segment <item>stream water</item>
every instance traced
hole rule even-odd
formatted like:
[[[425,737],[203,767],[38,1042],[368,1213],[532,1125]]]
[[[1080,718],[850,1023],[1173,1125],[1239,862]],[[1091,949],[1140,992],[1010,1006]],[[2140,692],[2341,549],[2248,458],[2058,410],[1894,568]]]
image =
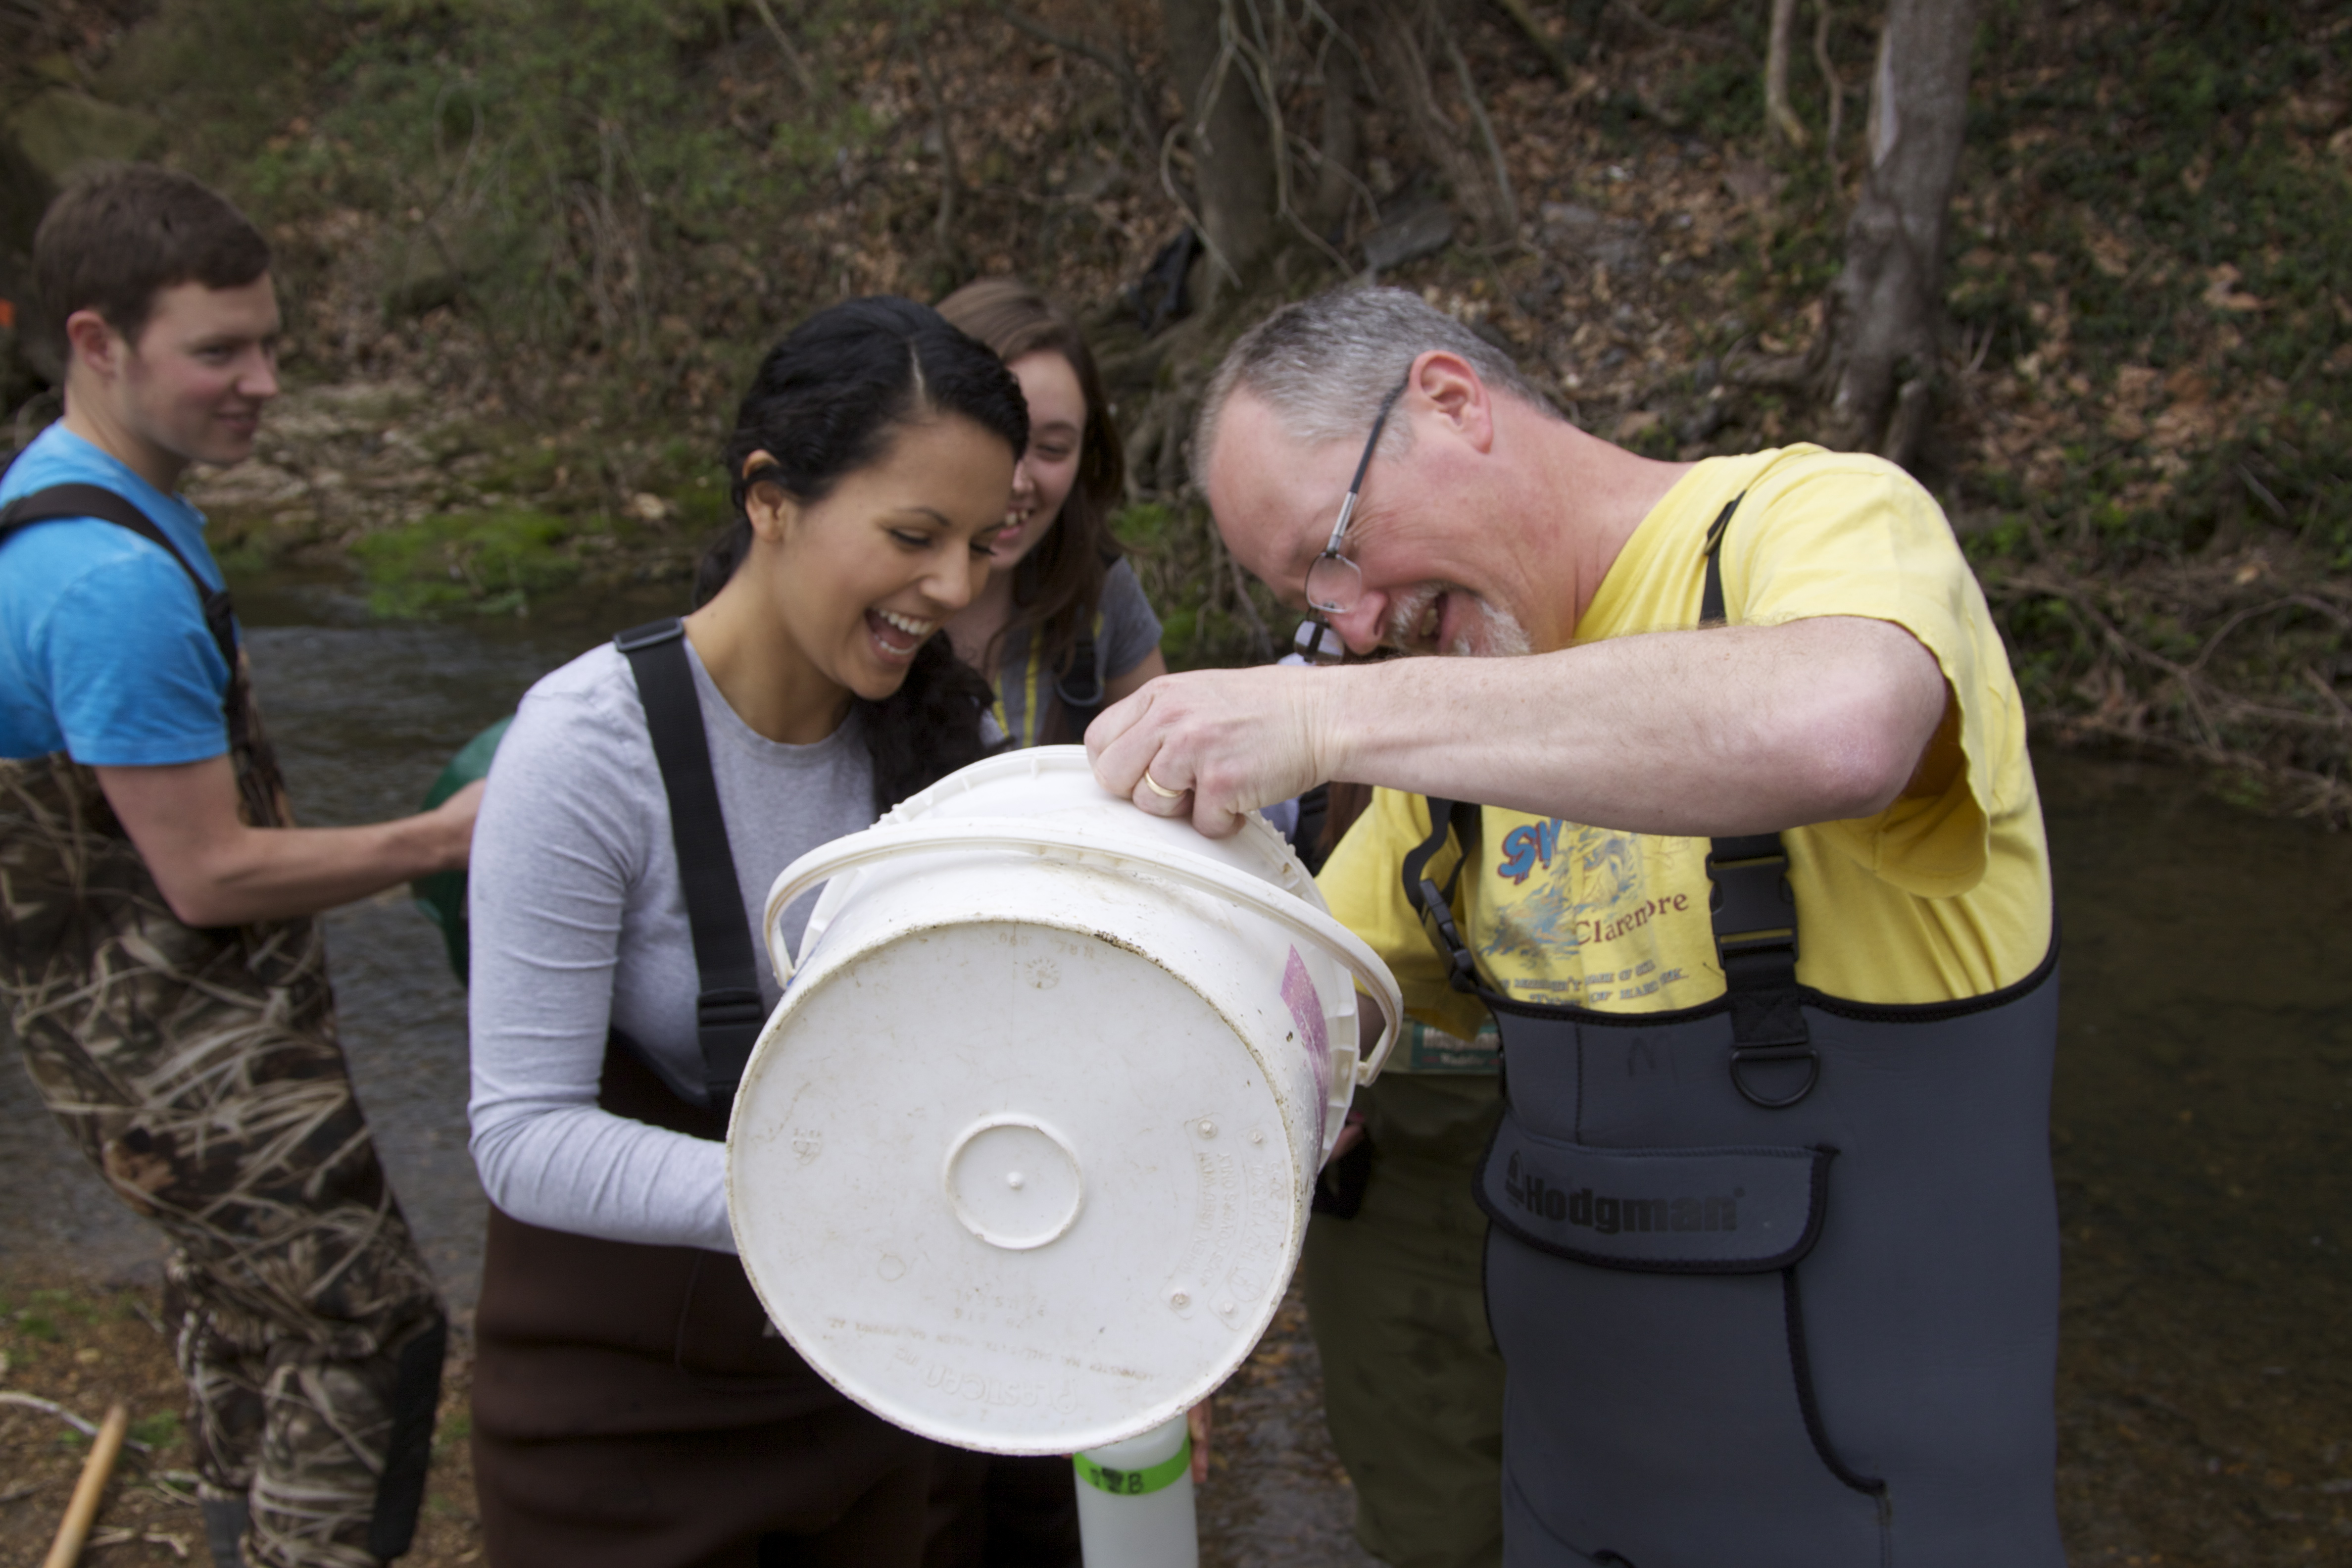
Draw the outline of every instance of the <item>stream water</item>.
[[[2060,1388],[2062,1515],[2076,1564],[2352,1563],[2352,839],[2231,809],[2167,770],[2072,755],[2039,754],[2065,934],[2065,993],[2053,1134],[2064,1228],[2065,1312]],[[373,820],[412,809],[447,756],[543,673],[621,626],[671,609],[674,592],[540,609],[532,619],[421,625],[374,624],[331,586],[277,581],[239,586],[260,689],[303,819],[320,825]],[[483,1203],[466,1149],[464,1009],[435,931],[396,891],[330,917],[333,974],[352,1065],[404,1205],[456,1307],[467,1315],[478,1288]],[[1203,1498],[1210,1558],[1237,1564],[1366,1563],[1343,1533],[1349,1499],[1319,1431],[1312,1346],[1292,1325],[1232,1400],[1221,1438],[1235,1458],[1225,1499]],[[100,1278],[153,1278],[156,1246],[80,1166],[16,1069],[0,1073],[0,1249]]]

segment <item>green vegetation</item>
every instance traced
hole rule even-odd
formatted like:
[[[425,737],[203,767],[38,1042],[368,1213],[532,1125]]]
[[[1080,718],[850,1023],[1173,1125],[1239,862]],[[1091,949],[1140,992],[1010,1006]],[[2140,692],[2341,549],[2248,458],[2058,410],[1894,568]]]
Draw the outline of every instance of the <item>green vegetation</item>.
[[[526,613],[530,598],[567,586],[579,575],[577,563],[555,552],[572,529],[562,517],[520,509],[437,515],[368,535],[356,542],[352,551],[370,582],[370,607],[380,616],[416,616],[459,609],[491,615]]]
[[[182,1418],[175,1413],[163,1412],[133,1420],[128,1427],[129,1437],[154,1448],[161,1448],[179,1440],[183,1428]]]

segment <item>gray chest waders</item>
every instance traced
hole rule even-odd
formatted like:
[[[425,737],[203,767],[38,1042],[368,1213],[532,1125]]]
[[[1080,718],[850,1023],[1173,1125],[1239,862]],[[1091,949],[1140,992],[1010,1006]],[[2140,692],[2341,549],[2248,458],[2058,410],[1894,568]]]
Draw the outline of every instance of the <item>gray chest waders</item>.
[[[1968,1001],[1903,1006],[1855,1005],[1796,983],[1797,915],[1778,835],[1715,840],[1707,862],[1726,997],[1700,1007],[1635,1016],[1517,1002],[1485,984],[1426,866],[1453,831],[1467,861],[1478,855],[1477,807],[1431,801],[1433,836],[1404,861],[1407,897],[1433,924],[1454,987],[1485,999],[1501,1032],[1507,1109],[1475,1184],[1492,1226],[1486,1264],[1489,1319],[1507,1367],[1504,1457],[1507,1568],[1607,1563],[1642,1568],[2052,1568],[2064,1563],[2053,1510],[2059,1237],[2046,1132],[2059,997],[2054,952],[2018,984]],[[1710,533],[1705,620],[1722,616],[1713,552],[1731,508]]]

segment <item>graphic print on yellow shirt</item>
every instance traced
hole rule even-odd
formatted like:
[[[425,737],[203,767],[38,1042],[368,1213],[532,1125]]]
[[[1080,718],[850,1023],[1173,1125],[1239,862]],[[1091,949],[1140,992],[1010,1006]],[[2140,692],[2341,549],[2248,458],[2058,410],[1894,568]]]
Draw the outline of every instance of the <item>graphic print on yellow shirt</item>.
[[[1683,986],[1698,959],[1711,955],[1712,938],[1705,894],[1684,889],[1676,860],[1694,851],[1703,858],[1704,842],[1655,837],[1506,814],[1486,860],[1491,905],[1477,949],[1495,973],[1513,979],[1511,993],[1521,999],[1557,1005],[1633,1007],[1643,1000]]]
[[[1697,626],[1708,525],[1734,496],[1741,497],[1720,552],[1728,619],[1770,625],[1815,616],[1861,616],[1903,626],[1936,656],[1958,704],[1951,784],[1933,797],[1904,797],[1874,817],[1795,828],[1783,835],[1799,911],[1799,981],[1830,994],[1871,1003],[1924,1003],[1981,994],[2025,977],[2045,955],[2052,930],[2046,854],[2018,692],[1980,592],[1936,502],[1900,469],[1874,458],[1801,447],[1696,464],[1643,521],[1611,568],[1578,628],[1579,643]],[[1708,915],[1707,840],[1649,836],[1489,808],[1482,813],[1480,859],[1455,899],[1488,981],[1515,1000],[1626,1013],[1659,1012],[1709,1003],[1724,990]],[[1402,982],[1409,1012],[1467,1038],[1484,1008],[1445,986],[1443,963],[1402,895],[1401,859],[1428,831],[1422,798],[1382,789],[1318,879],[1335,914],[1381,952]],[[1453,868],[1450,850],[1429,868],[1442,887]]]

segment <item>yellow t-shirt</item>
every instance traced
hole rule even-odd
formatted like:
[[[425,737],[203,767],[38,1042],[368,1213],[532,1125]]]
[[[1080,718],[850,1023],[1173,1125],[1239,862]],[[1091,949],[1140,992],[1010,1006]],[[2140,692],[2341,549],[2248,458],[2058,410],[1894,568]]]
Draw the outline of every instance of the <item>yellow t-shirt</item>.
[[[1802,446],[1696,464],[1643,521],[1605,577],[1577,629],[1578,643],[1698,625],[1705,572],[1704,536],[1726,503],[1744,492],[1719,552],[1728,621],[1767,625],[1818,616],[1869,616],[1902,626],[1935,655],[1956,698],[1963,765],[1944,795],[1897,802],[1874,816],[1795,828],[1783,835],[1799,918],[1798,980],[1824,993],[1865,1003],[1924,1003],[1978,995],[2024,978],[2044,958],[2052,935],[2051,891],[2043,830],[2018,690],[1984,599],[1936,501],[1898,468],[1875,458]],[[1483,811],[1479,862],[1455,896],[1465,931],[1490,982],[1513,999],[1628,1014],[1704,1005],[1724,991],[1710,924],[1706,840],[1619,832],[1491,808]],[[1423,797],[1382,789],[1327,863],[1318,883],[1335,915],[1382,954],[1401,981],[1410,1015],[1469,1039],[1486,1009],[1445,986],[1441,958],[1402,894],[1401,860],[1429,831]],[[1449,849],[1429,869],[1442,887],[1455,858]]]

